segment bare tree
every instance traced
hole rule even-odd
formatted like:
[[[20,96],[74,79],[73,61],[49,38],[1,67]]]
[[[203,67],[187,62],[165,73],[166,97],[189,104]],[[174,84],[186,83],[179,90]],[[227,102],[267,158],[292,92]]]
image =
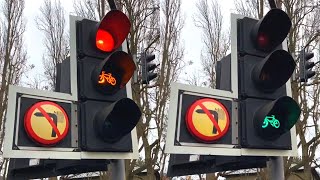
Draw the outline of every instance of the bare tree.
[[[319,106],[320,102],[319,95],[320,92],[319,73],[311,80],[311,83],[300,83],[297,79],[291,82],[292,88],[293,98],[298,101],[302,111],[300,118],[296,125],[297,134],[299,137],[298,148],[302,148],[301,161],[297,162],[294,162],[294,157],[289,157],[286,162],[286,170],[285,174],[288,178],[292,172],[302,167],[303,167],[305,179],[311,179],[311,169],[316,161],[316,152],[319,146],[320,140],[320,133],[318,124],[319,122]],[[319,46],[320,38],[320,32],[319,28],[320,24],[319,15],[320,9],[320,5],[319,1],[308,0],[304,1],[297,1],[289,0],[283,2],[283,7],[292,21],[292,27],[288,37],[288,49],[296,58],[301,46],[307,46],[307,51],[315,50],[315,46]],[[296,78],[299,72],[296,70]],[[319,69],[318,65],[315,69]]]
[[[223,17],[221,13],[221,9],[219,4],[215,0],[208,2],[208,0],[199,0],[196,5],[197,9],[197,13],[195,18],[195,25],[201,29],[203,33],[202,32],[202,37],[204,44],[204,48],[201,55],[202,66],[205,74],[208,79],[208,84],[210,88],[215,88],[215,84],[216,74],[215,69],[217,61],[221,59],[225,56],[230,44],[230,39],[227,32],[223,30]]]
[[[183,20],[181,16],[181,0],[164,0],[160,2],[160,12],[162,16],[160,23],[160,48],[159,58],[160,68],[158,72],[158,78],[154,85],[148,86],[140,86],[140,91],[135,90],[136,94],[136,97],[142,101],[141,107],[144,113],[144,117],[143,121],[140,121],[138,125],[138,134],[141,138],[143,143],[146,168],[148,173],[149,177],[153,174],[153,170],[159,170],[162,176],[167,155],[164,152],[164,137],[168,116],[167,116],[170,87],[171,83],[176,81],[180,72],[184,64],[183,58],[184,53],[180,43],[180,35],[183,24]],[[149,138],[153,136],[155,138]]]
[[[45,52],[43,55],[43,64],[45,71],[44,73],[49,85],[49,89],[54,89],[56,85],[56,65],[66,59],[69,54],[69,46],[68,39],[65,28],[65,13],[60,1],[58,0],[57,1],[45,0],[43,5],[40,8],[40,15],[36,19],[37,28],[44,33],[45,38],[43,43],[45,47]]]
[[[74,9],[76,14],[79,16],[94,20],[101,20],[110,8],[108,3],[107,0],[75,0],[73,4]]]
[[[0,102],[0,119],[1,117],[0,125],[1,131],[0,144],[2,148],[3,142],[5,126],[5,114],[6,116],[8,89],[9,85],[12,84],[16,85],[20,83],[21,77],[27,69],[26,60],[27,62],[27,56],[26,49],[24,43],[23,35],[25,31],[25,20],[23,16],[23,11],[25,4],[23,0],[5,0],[2,5],[1,9],[3,14],[1,21],[0,36],[1,39],[0,44],[0,57],[1,79]],[[5,170],[8,163],[8,159],[4,159],[1,163],[1,168]]]
[[[180,48],[179,37],[182,26],[182,21],[180,13],[181,1],[161,1],[160,5],[155,1],[151,0],[141,1],[130,1],[124,0],[122,4],[132,24],[132,27],[129,38],[129,45],[131,53],[139,56],[139,52],[148,51],[149,53],[153,52],[157,55],[156,61],[159,63],[158,76],[157,80],[154,84],[146,86],[141,85],[141,80],[132,84],[133,90],[133,99],[137,102],[143,113],[143,117],[137,126],[138,138],[142,145],[139,147],[140,155],[143,151],[142,159],[140,161],[132,160],[131,163],[127,162],[127,179],[132,179],[135,174],[147,170],[148,178],[153,180],[154,169],[163,173],[164,163],[166,159],[167,155],[165,155],[163,150],[164,132],[166,126],[168,102],[171,81],[176,80],[181,66],[184,51]],[[160,22],[160,11],[164,15]]]
[[[49,90],[49,87],[47,81],[44,79],[42,74],[36,74],[35,76],[31,77],[26,77],[28,78],[28,82],[25,82],[24,85],[26,86],[34,89]]]
[[[266,7],[267,9],[270,7],[267,0],[248,0],[244,1],[240,0],[234,0],[236,12],[249,17],[258,18],[258,19],[263,17]],[[280,7],[281,1],[282,0],[275,0],[277,7]]]

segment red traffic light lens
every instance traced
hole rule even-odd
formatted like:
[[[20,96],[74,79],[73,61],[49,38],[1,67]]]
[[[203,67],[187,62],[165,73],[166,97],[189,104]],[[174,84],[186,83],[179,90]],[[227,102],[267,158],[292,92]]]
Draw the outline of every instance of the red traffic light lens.
[[[120,47],[121,45],[128,35],[130,31],[131,24],[127,16],[122,12],[118,10],[110,10],[104,17],[97,26],[97,29],[95,33],[96,39],[96,47],[102,51],[106,52],[110,52]]]
[[[263,51],[267,52],[272,50],[281,44],[288,34],[290,30],[292,24],[290,19],[287,14],[283,11],[279,9],[271,9],[266,15],[255,24],[251,31],[252,41],[256,44],[257,48]]]
[[[103,51],[108,52],[112,51],[114,48],[114,40],[111,34],[108,32],[104,30],[98,29],[96,36],[96,44],[97,48]]]
[[[269,43],[269,39],[267,35],[265,33],[261,32],[258,36],[257,38],[257,42],[259,47],[264,48],[268,47]]]

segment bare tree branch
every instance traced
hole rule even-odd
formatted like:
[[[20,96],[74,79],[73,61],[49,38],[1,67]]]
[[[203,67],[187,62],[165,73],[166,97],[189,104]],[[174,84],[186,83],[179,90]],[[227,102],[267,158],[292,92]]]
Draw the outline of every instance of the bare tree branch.
[[[43,55],[43,64],[45,71],[45,76],[47,80],[49,85],[49,89],[54,89],[56,85],[56,65],[66,59],[69,54],[69,46],[68,39],[65,28],[65,13],[60,1],[58,0],[52,2],[51,0],[45,0],[43,5],[40,8],[40,15],[35,19],[38,29],[44,33],[45,38],[43,43],[45,48],[45,52]]]
[[[208,86],[215,89],[216,75],[215,69],[217,61],[221,59],[225,56],[230,44],[230,37],[226,34],[229,32],[225,32],[222,27],[223,17],[221,13],[221,9],[219,5],[215,0],[211,1],[211,5],[207,0],[200,0],[196,5],[197,9],[197,13],[195,19],[195,25],[201,29],[203,33],[202,37],[204,44],[204,49],[201,54],[202,66],[206,77],[208,77]]]

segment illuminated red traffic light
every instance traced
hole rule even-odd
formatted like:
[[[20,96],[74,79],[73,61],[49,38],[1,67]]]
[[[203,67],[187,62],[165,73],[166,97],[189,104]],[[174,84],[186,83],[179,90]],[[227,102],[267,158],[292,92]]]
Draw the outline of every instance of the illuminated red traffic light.
[[[116,49],[120,47],[123,42],[128,35],[130,31],[131,24],[128,18],[125,14],[118,10],[110,10],[105,16],[98,25],[97,27],[96,34],[95,33],[96,40],[95,44],[98,49],[104,52],[111,52]]]
[[[97,31],[96,38],[96,44],[97,48],[103,51],[108,52],[112,51],[114,48],[114,40],[112,36],[109,32],[108,32],[100,29]]]

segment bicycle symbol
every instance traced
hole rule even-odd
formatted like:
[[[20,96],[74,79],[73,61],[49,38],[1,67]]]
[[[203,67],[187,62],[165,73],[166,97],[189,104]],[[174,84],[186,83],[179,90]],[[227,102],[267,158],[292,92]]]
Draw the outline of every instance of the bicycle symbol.
[[[106,82],[110,83],[112,85],[116,85],[116,80],[112,75],[111,73],[105,73],[105,71],[102,71],[100,76],[99,74],[99,79],[98,83],[100,84],[104,84]]]
[[[266,116],[263,123],[262,128],[266,128],[269,124],[275,128],[279,128],[280,127],[280,123],[279,120],[276,119],[274,115],[270,115],[272,116]]]

